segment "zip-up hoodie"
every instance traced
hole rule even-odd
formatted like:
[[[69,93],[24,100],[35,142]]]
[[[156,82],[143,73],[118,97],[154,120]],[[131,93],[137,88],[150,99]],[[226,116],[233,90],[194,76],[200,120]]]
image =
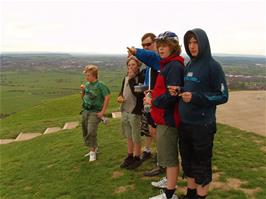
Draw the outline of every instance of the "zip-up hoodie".
[[[190,124],[204,124],[217,122],[216,121],[215,115],[216,111],[216,105],[222,104],[228,102],[228,90],[225,78],[225,76],[220,64],[213,59],[211,52],[209,43],[208,38],[206,34],[203,30],[199,29],[194,29],[187,32],[184,37],[184,43],[186,51],[189,56],[191,60],[185,68],[184,77],[184,92],[192,92],[192,98],[190,102],[186,103],[182,100],[180,100],[179,107],[182,122]],[[198,46],[199,50],[197,57],[192,57],[188,47],[188,35],[193,32],[198,42]]]
[[[128,84],[130,88],[131,92],[136,99],[136,103],[134,108],[131,113],[139,115],[143,114],[142,113],[143,106],[143,102],[144,94],[143,93],[135,92],[134,86],[138,85],[139,83],[143,83],[144,81],[144,80],[141,75],[142,74],[138,74],[136,77],[129,80],[128,79]],[[120,92],[118,96],[123,96],[123,92],[125,84],[125,77],[124,77],[121,88]]]
[[[175,96],[171,96],[168,91],[167,86],[183,86],[184,61],[183,57],[176,55],[172,55],[160,61],[160,73],[158,74],[154,88],[152,91],[152,102],[151,115],[154,120],[156,124],[169,126],[172,127],[178,127],[180,122],[180,118],[178,108],[178,101]]]

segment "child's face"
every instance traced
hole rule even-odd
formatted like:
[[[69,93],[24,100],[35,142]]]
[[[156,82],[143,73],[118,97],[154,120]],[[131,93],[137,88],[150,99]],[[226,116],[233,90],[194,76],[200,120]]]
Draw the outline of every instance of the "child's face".
[[[199,53],[198,42],[193,36],[188,42],[188,47],[190,52],[192,56],[192,57],[196,57],[198,54]]]
[[[159,54],[162,59],[166,58],[171,55],[171,51],[170,47],[166,44],[161,44],[158,48],[158,52]]]
[[[128,73],[130,73],[137,74],[139,69],[137,62],[135,60],[131,60],[129,61],[127,67],[128,65]]]
[[[85,73],[86,80],[89,82],[95,82],[96,80],[95,76],[93,76],[90,72],[86,72],[88,73]]]

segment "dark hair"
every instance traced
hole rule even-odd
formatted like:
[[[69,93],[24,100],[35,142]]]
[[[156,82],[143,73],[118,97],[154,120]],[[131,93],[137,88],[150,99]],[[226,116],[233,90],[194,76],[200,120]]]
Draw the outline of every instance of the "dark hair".
[[[196,36],[193,32],[189,32],[186,36],[185,34],[185,41],[188,42],[189,42],[190,39],[193,38],[197,40],[198,40]]]
[[[143,35],[141,39],[141,41],[145,40],[146,38],[150,37],[152,41],[155,41],[156,37],[156,35],[152,33],[147,33]]]
[[[157,50],[160,46],[165,44],[165,45],[169,46],[170,50],[171,50],[171,54],[176,54],[180,55],[181,53],[181,46],[179,45],[179,41],[175,39],[158,39],[157,41],[156,39],[156,44],[157,48]]]

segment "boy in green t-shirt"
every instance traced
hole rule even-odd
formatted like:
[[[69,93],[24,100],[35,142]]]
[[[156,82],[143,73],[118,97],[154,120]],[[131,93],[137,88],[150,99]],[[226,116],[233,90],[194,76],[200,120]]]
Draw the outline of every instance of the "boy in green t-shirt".
[[[89,161],[96,161],[96,151],[98,146],[97,141],[97,131],[99,123],[103,118],[103,117],[108,105],[110,97],[110,91],[108,87],[103,83],[98,80],[98,70],[97,66],[92,65],[88,65],[83,72],[85,75],[87,81],[85,85],[81,84],[81,96],[83,101],[82,122],[83,137],[84,139],[85,145],[89,147],[89,153],[85,154],[85,157],[90,156]]]

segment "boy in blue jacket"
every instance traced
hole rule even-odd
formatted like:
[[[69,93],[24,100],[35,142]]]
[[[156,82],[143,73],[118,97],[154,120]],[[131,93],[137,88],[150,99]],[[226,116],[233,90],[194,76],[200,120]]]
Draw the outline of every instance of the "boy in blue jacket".
[[[227,102],[228,98],[228,91],[224,73],[220,64],[213,59],[207,35],[202,29],[192,29],[194,30],[187,31],[184,37],[184,43],[186,51],[190,58],[190,61],[185,68],[184,77],[184,84],[183,91],[179,95],[182,99],[179,104],[179,110],[181,118],[181,123],[179,127],[179,144],[182,161],[182,167],[187,178],[187,193],[184,199],[203,199],[207,196],[210,183],[212,180],[212,152],[214,136],[216,131],[216,117],[215,119],[216,106]],[[174,94],[173,90],[169,90]]]

